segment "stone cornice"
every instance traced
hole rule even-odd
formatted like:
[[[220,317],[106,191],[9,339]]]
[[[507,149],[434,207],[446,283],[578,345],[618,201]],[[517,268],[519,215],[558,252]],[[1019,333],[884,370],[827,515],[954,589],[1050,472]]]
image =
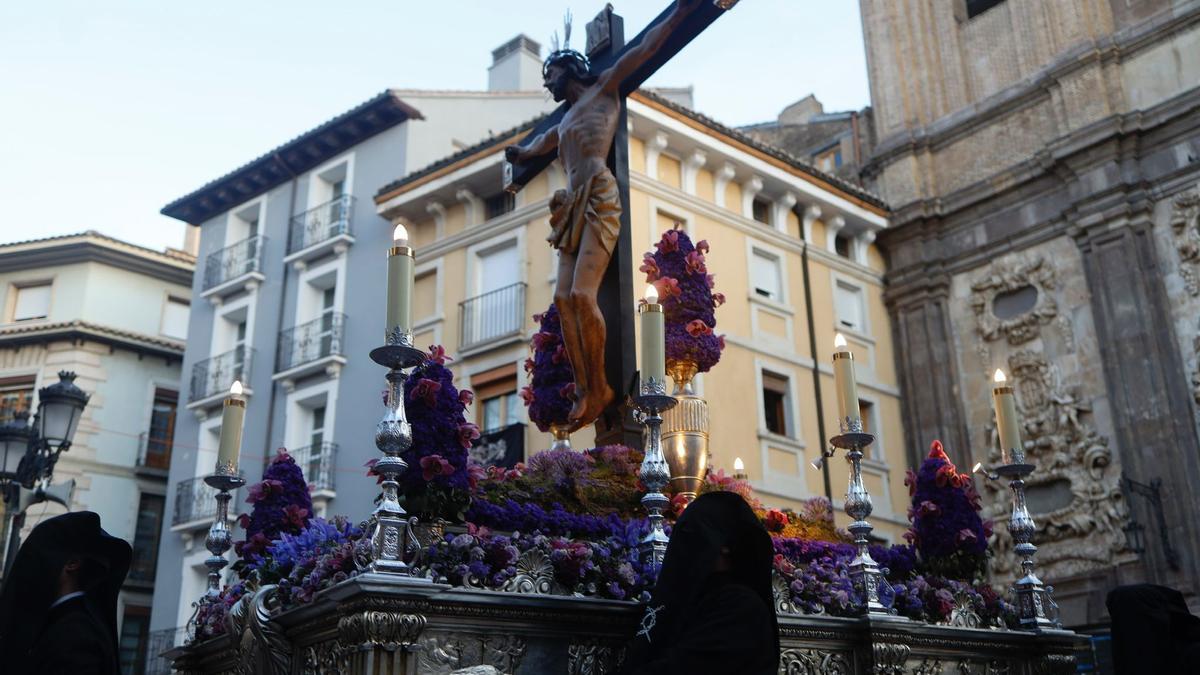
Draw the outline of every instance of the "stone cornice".
[[[185,254],[161,253],[93,232],[86,232],[81,234],[22,242],[0,246],[0,268],[10,271],[56,267],[84,262],[97,262],[190,288],[195,268],[195,259]]]
[[[172,358],[182,359],[184,352],[184,342],[162,338],[79,320],[64,322],[26,322],[0,326],[0,347],[32,343],[42,343],[61,340],[91,340],[141,353],[146,353]]]

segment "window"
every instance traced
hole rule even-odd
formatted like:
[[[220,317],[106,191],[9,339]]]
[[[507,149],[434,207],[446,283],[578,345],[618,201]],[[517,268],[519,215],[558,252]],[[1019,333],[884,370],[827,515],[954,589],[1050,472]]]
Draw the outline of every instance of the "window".
[[[814,162],[819,169],[823,171],[832,171],[842,166],[843,162],[842,154],[840,146],[835,146],[834,148],[817,154],[814,158]]]
[[[128,578],[135,581],[154,582],[160,534],[164,514],[165,498],[160,495],[144,493],[140,496],[133,546],[133,554]]]
[[[865,314],[862,289],[854,285],[838,279],[835,285],[834,296],[834,301],[838,327],[862,333],[865,332]]]
[[[765,427],[768,432],[782,436],[789,435],[787,410],[788,390],[788,378],[770,373],[762,372],[762,399]]]
[[[834,246],[836,254],[844,258],[851,258],[850,248],[851,243],[849,238],[843,235],[839,234],[835,235]]]
[[[142,673],[145,669],[144,659],[147,652],[149,633],[150,607],[128,605],[125,609],[119,645],[120,671],[124,674]]]
[[[1005,0],[965,0],[965,5],[968,19],[974,18],[990,9],[1003,3]]]
[[[163,311],[161,334],[182,340],[186,340],[187,334],[190,305],[188,300],[173,297],[169,297]]]
[[[770,225],[770,201],[765,199],[756,197],[752,203],[752,216],[755,221]]]
[[[164,389],[156,389],[151,414],[150,427],[147,434],[146,452],[143,461],[144,466],[160,469],[169,469],[172,448],[178,398],[178,392]]]
[[[323,356],[335,353],[333,342],[336,319],[336,314],[334,305],[335,299],[335,287],[330,287],[322,291],[320,322],[320,350],[319,354]]]
[[[484,433],[493,432],[523,421],[523,402],[517,392],[516,368],[515,364],[510,364],[471,376],[471,386],[476,396],[476,423]]]
[[[867,433],[876,434],[877,422],[875,418],[875,403],[859,399],[859,414],[863,427],[863,432]],[[873,443],[869,451],[871,459],[883,461],[883,453],[881,445],[878,441]]]
[[[327,406],[323,403],[311,410],[309,437],[309,452],[302,458],[302,468],[305,478],[311,482],[318,481],[322,475],[321,467],[324,456],[324,440],[327,424]]]
[[[750,273],[752,290],[758,296],[778,301],[783,300],[781,262],[778,256],[755,249],[752,256]]]
[[[35,375],[15,377],[0,378],[0,424],[11,421],[15,413],[21,411],[31,411],[31,403],[35,382]]]
[[[503,191],[484,200],[485,221],[515,210],[515,195],[506,191]]]
[[[51,283],[47,282],[34,285],[19,286],[15,288],[16,296],[13,313],[12,320],[17,321],[43,319],[47,317],[50,300]]]

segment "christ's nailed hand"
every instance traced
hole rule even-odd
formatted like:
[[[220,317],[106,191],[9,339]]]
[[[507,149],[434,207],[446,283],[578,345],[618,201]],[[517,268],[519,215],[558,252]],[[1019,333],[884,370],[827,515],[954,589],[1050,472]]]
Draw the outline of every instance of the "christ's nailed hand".
[[[522,149],[518,146],[512,145],[505,148],[505,159],[511,163],[519,163],[522,159]]]

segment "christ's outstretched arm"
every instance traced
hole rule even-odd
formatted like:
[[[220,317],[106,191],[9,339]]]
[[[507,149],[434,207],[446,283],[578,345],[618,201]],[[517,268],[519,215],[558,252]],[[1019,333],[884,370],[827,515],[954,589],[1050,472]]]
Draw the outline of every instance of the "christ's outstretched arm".
[[[526,147],[518,145],[512,145],[505,148],[505,157],[507,161],[515,164],[537,156],[543,155],[558,148],[558,130],[557,125],[548,129],[536,138]]]
[[[701,4],[702,0],[676,0],[675,6],[670,16],[665,21],[648,31],[640,43],[626,52],[608,69],[598,75],[598,85],[602,90],[616,94],[620,84],[639,67],[654,55],[663,45],[672,32],[681,25],[688,14]]]

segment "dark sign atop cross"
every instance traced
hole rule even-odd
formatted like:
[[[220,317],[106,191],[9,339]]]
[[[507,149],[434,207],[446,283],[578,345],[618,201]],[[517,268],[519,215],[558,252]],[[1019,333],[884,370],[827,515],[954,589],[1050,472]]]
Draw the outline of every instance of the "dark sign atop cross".
[[[506,149],[505,188],[511,192],[519,191],[558,156],[567,176],[567,189],[557,191],[551,200],[551,245],[560,251],[555,300],[561,319],[564,344],[575,374],[577,399],[570,414],[572,430],[596,423],[596,445],[622,443],[639,448],[642,434],[624,409],[624,394],[634,381],[635,363],[634,331],[635,293],[629,205],[627,96],[738,0],[677,0],[627,44],[624,40],[623,21],[609,4],[587,27],[586,56],[562,46],[547,57],[543,72],[546,87],[561,105],[537,125],[522,144]]]

